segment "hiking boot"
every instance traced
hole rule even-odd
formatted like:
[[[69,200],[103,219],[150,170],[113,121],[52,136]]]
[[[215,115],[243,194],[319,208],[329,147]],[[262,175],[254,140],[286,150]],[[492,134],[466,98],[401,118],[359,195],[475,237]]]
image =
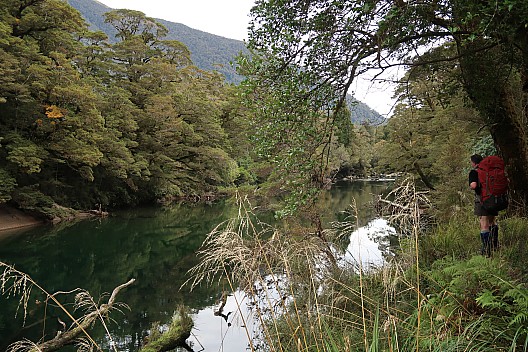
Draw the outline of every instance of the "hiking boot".
[[[489,231],[485,231],[487,232],[481,232],[480,235],[482,244],[481,251],[481,255],[488,257],[492,256],[491,255],[491,236]]]
[[[497,224],[490,226],[490,238],[491,250],[494,251],[498,250],[499,248],[498,231],[499,229]]]

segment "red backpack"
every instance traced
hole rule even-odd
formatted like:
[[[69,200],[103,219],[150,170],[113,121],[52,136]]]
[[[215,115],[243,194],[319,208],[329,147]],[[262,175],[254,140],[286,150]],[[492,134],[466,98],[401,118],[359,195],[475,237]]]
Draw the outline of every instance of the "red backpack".
[[[498,211],[506,209],[508,205],[508,179],[505,174],[504,167],[504,160],[497,156],[487,156],[478,165],[477,169],[479,182],[481,189],[481,202],[484,208],[490,211]]]

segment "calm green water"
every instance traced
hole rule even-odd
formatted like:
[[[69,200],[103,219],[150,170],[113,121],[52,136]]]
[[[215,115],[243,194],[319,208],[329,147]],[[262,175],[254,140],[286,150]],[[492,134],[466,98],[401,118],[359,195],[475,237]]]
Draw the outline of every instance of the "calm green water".
[[[218,293],[216,288],[198,287],[191,294],[187,288],[179,289],[188,278],[187,271],[198,262],[195,253],[210,230],[224,220],[237,216],[237,207],[229,202],[220,202],[211,205],[177,206],[166,208],[147,208],[117,213],[106,219],[88,220],[67,225],[39,227],[6,235],[0,234],[0,261],[15,265],[16,269],[27,273],[48,292],[67,291],[80,287],[86,289],[95,298],[132,278],[136,279],[134,285],[121,292],[117,300],[127,304],[132,309],[111,315],[117,321],[109,326],[120,351],[137,351],[139,345],[153,322],[168,323],[178,305],[183,304],[191,308],[196,314],[196,325],[192,343],[196,351],[243,351],[248,344],[245,334],[233,326],[228,328],[225,321],[219,317],[213,316],[212,312]],[[11,342],[27,338],[36,341],[44,335],[48,338],[54,335],[59,327],[57,317],[68,321],[56,307],[35,303],[43,297],[35,293],[29,302],[25,326],[22,309],[16,314],[18,299],[0,297],[0,351],[4,351]],[[355,198],[360,210],[360,224],[365,225],[376,216],[369,204],[375,195],[386,191],[390,184],[377,182],[355,182],[351,183],[340,183],[325,193],[321,201],[327,212],[324,216],[325,223],[344,217],[342,213]],[[100,329],[93,333],[103,345],[109,343],[103,338],[104,332]],[[262,220],[272,221],[269,216],[262,214]]]

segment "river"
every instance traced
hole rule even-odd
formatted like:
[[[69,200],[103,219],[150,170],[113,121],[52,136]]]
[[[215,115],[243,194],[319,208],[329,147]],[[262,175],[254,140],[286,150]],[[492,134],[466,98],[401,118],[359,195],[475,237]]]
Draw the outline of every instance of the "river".
[[[196,252],[209,232],[222,221],[236,216],[238,208],[230,200],[190,206],[180,205],[165,208],[142,208],[114,213],[111,217],[52,226],[43,226],[12,232],[0,237],[0,260],[27,274],[48,292],[69,291],[79,288],[86,289],[95,299],[132,278],[136,279],[135,283],[120,293],[117,299],[131,307],[112,314],[114,321],[108,327],[118,351],[137,351],[139,345],[148,332],[153,322],[168,323],[180,304],[192,309],[195,326],[189,342],[195,351],[245,351],[248,345],[246,334],[239,322],[227,321],[213,314],[219,292],[215,288],[200,286],[191,292],[186,287],[180,288],[188,278],[187,271],[197,263]],[[371,203],[375,195],[386,192],[391,184],[386,182],[339,182],[321,197],[322,208],[327,210],[323,217],[325,227],[331,222],[345,218],[343,213],[355,199],[358,210],[358,228],[351,234],[346,255],[340,260],[345,264],[358,259],[365,265],[380,265],[390,246],[388,235],[394,232],[382,219],[378,219]],[[17,310],[18,298],[0,297],[0,351],[4,351],[10,343],[26,338],[35,341],[45,335],[48,340],[61,327],[58,318],[68,321],[55,306],[43,304],[43,297],[33,287],[33,295],[28,303],[26,318],[22,307]],[[234,292],[229,297],[224,312],[236,310],[236,300],[242,299],[242,292]],[[108,345],[103,328],[99,325],[91,334],[103,345]],[[273,221],[270,217],[262,214],[263,220]]]

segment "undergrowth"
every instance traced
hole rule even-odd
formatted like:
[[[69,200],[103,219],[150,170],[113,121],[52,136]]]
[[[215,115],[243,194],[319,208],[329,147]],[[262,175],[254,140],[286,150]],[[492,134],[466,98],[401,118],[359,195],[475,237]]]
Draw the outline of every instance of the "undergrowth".
[[[263,331],[258,340],[248,332],[250,350],[258,350],[255,346],[273,351],[528,351],[528,291],[526,285],[525,235],[528,231],[528,220],[523,218],[499,218],[501,247],[491,258],[481,257],[477,218],[462,212],[445,222],[433,225],[424,215],[425,195],[406,185],[405,194],[394,194],[389,204],[395,212],[388,215],[397,218],[402,234],[400,251],[383,266],[374,270],[340,265],[334,259],[340,255],[339,251],[327,242],[340,237],[338,229],[350,230],[355,224],[341,224],[333,230],[326,230],[323,234],[305,229],[303,233],[291,233],[262,225],[251,212],[249,204],[241,202],[239,217],[216,228],[205,243],[201,253],[203,262],[192,271],[195,285],[202,281],[214,282],[217,277],[227,277],[234,290],[241,283],[255,308],[252,313]],[[394,200],[401,196],[408,202],[396,208]]]

